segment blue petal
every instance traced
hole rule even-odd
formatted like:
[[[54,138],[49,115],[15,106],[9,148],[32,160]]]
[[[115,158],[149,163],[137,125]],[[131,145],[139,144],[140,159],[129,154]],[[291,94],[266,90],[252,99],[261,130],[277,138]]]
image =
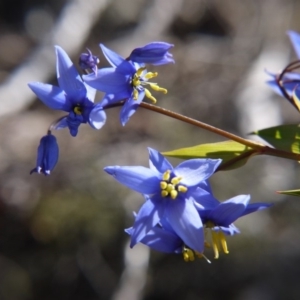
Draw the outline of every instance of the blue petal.
[[[183,240],[184,244],[194,250],[199,252],[203,252],[204,246],[204,234],[202,222],[198,213],[194,206],[192,201],[184,201],[179,199],[168,203],[167,207],[166,212],[167,219],[170,224],[178,236]]]
[[[145,194],[152,194],[156,193],[160,191],[160,180],[157,173],[147,168],[140,166],[123,167],[117,166],[104,167],[104,171],[111,175],[118,181],[124,185],[140,193]]]
[[[149,199],[143,204],[136,217],[135,222],[133,226],[133,231],[132,231],[130,247],[132,247],[143,239],[148,232],[155,226],[156,226],[162,217],[164,212],[164,202],[162,201],[152,201],[152,199]]]
[[[170,63],[174,63],[174,61],[172,57],[172,54],[167,51],[175,45],[163,42],[152,42],[142,47],[134,49],[130,55],[130,60],[131,60],[138,63],[146,63],[154,65],[160,65]]]
[[[130,97],[131,93],[127,91],[124,91],[124,92],[113,94],[105,94],[100,104],[101,104],[102,107],[106,107],[106,106],[114,104],[120,102],[120,101],[128,99]]]
[[[234,221],[240,217],[241,217],[247,206],[250,199],[250,195],[239,195],[237,196],[232,198],[219,204],[219,206],[214,209],[209,216],[209,219],[217,226],[227,226],[234,222]]]
[[[65,116],[61,118],[55,123],[55,124],[51,126],[51,130],[60,130],[66,127],[68,127],[67,117],[69,116]]]
[[[86,96],[87,100],[88,98],[91,102],[95,102],[94,101],[96,94],[97,90],[86,84],[85,85],[87,91]]]
[[[168,170],[172,171],[173,169],[173,167],[167,159],[160,153],[156,150],[151,148],[148,148],[149,154],[149,161],[150,169],[158,171],[159,173],[163,173]]]
[[[124,104],[121,111],[120,116],[120,120],[122,125],[125,126],[125,125],[129,120],[129,119],[136,111],[143,99],[145,95],[145,91],[144,90],[139,92],[139,95],[137,100],[135,100],[132,98],[127,99]]]
[[[132,64],[120,56],[120,55],[106,47],[102,44],[100,44],[100,46],[102,50],[104,55],[110,64],[114,67],[118,69],[118,73],[119,72],[123,74],[128,75],[128,74],[133,75],[136,71]]]
[[[287,33],[291,41],[295,51],[298,58],[299,60],[300,58],[300,37],[299,33],[298,33],[294,31],[288,31]]]
[[[98,130],[102,128],[106,121],[106,114],[102,106],[98,105],[96,105],[91,111],[89,115],[89,123],[91,127]]]
[[[181,183],[189,187],[191,187],[197,185],[201,183],[201,181],[208,179],[215,171],[222,161],[221,159],[192,159],[190,160],[184,161],[184,162],[180,164],[175,168],[174,169],[174,174],[177,176],[182,177]]]
[[[47,106],[52,109],[59,110],[70,111],[72,107],[72,106],[71,102],[66,99],[64,91],[60,88],[49,84],[46,84],[38,82],[32,82],[27,85],[31,88],[31,89],[42,102]]]
[[[192,197],[195,201],[197,204],[201,205],[202,208],[199,207],[199,210],[211,210],[217,207],[220,203],[217,199],[215,199],[213,195],[209,192],[201,188],[197,188],[196,190],[191,193],[190,197]]]
[[[102,44],[99,44],[104,55],[108,62],[114,67],[116,67],[123,63],[125,59],[120,56],[120,55],[113,51],[108,48]]]
[[[222,226],[218,226],[211,228],[213,231],[219,232],[217,231],[222,231],[225,235],[229,235],[231,236],[237,234],[241,233],[240,232],[240,231],[234,224],[230,224],[230,225],[226,227]]]
[[[55,46],[56,51],[57,63],[56,62],[57,75],[60,88],[62,88],[68,96],[70,100],[72,100],[74,104],[86,96],[86,88],[80,76],[72,62],[66,52],[59,46]]]
[[[182,240],[175,234],[156,226],[147,233],[147,234],[140,242],[148,246],[152,249],[162,252],[169,253],[173,253],[179,251],[177,250],[182,248],[183,244]]]
[[[243,216],[244,216],[251,213],[265,209],[270,207],[274,205],[271,203],[251,203],[253,204],[249,204],[246,208],[242,215]]]
[[[125,75],[119,72],[114,68],[103,68],[99,69],[97,75],[91,74],[83,76],[84,81],[89,85],[97,90],[107,93],[111,93],[112,94],[117,93],[128,92],[130,96],[132,92],[132,88],[130,84],[130,75]]]

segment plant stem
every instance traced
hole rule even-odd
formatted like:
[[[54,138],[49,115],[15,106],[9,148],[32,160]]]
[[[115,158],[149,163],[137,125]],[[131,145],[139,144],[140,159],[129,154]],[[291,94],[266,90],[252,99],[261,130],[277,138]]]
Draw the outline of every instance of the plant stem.
[[[184,122],[204,129],[211,132],[237,142],[244,145],[252,148],[253,149],[261,150],[265,145],[262,144],[257,142],[245,139],[236,135],[223,130],[202,122],[194,119],[174,112],[158,106],[153,105],[148,103],[143,102],[139,105],[142,107],[173,118]]]
[[[300,154],[289,152],[272,148],[264,144],[249,140],[228,132],[205,123],[169,110],[161,107],[144,102],[140,102],[140,107],[162,114],[167,116],[201,128],[219,135],[231,140],[235,141],[248,147],[252,149],[246,156],[255,155],[267,155],[289,159],[297,161],[300,161]],[[124,102],[120,102],[115,104],[105,106],[104,109],[107,109],[119,106],[123,106]],[[235,159],[230,163],[235,163],[239,160],[245,158],[242,156]]]

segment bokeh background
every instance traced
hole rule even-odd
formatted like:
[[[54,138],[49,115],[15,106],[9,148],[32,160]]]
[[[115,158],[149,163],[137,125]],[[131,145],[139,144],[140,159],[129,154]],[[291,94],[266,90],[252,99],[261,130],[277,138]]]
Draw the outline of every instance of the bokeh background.
[[[212,251],[206,253],[212,264],[200,259],[192,263],[185,263],[180,255],[166,255],[152,251],[140,244],[130,250],[124,228],[131,226],[133,220],[132,211],[137,211],[143,202],[142,196],[120,185],[102,171],[104,166],[111,165],[148,165],[147,147],[152,147],[160,151],[224,140],[218,136],[140,108],[124,128],[119,123],[119,108],[109,110],[107,124],[99,132],[82,124],[77,138],[72,138],[66,130],[56,132],[60,148],[59,162],[51,176],[28,175],[35,164],[37,147],[51,122],[62,116],[61,112],[53,111],[44,106],[26,86],[29,81],[38,81],[56,84],[54,45],[61,45],[76,63],[79,55],[87,47],[100,57],[102,67],[107,65],[98,46],[100,42],[126,57],[132,49],[154,40],[161,40],[176,44],[172,52],[177,64],[157,67],[159,84],[169,90],[168,95],[157,95],[159,105],[245,137],[252,131],[281,124],[297,123],[300,117],[298,112],[283,99],[275,95],[265,84],[267,77],[265,70],[277,71],[296,58],[285,30],[300,30],[300,1],[294,0],[84,0],[0,0],[0,7],[0,300],[68,300],[94,300],[98,299],[129,300],[194,300],[198,299],[255,300],[300,299],[300,204],[298,198],[280,196],[274,191],[299,188],[299,165],[295,162],[273,157],[255,157],[240,169],[215,174],[212,179],[214,193],[221,201],[239,194],[252,194],[252,202],[266,201],[276,204],[270,209],[248,216],[236,222],[243,234],[228,238],[229,253],[214,261]],[[171,159],[176,165],[179,160]],[[97,102],[102,98],[99,92]]]

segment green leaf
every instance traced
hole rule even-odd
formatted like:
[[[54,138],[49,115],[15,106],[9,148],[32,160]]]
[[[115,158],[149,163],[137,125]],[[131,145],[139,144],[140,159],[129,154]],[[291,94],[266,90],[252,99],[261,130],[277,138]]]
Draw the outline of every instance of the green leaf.
[[[298,190],[293,190],[281,191],[277,191],[277,193],[282,194],[284,194],[294,196],[300,197],[300,189]]]
[[[179,158],[184,159],[203,158],[222,159],[222,163],[219,168],[223,170],[228,170],[240,167],[244,165],[251,156],[255,155],[255,150],[249,147],[231,140],[222,142],[205,144],[201,144],[196,146],[185,148],[178,149],[165,152],[161,153],[166,156]]]
[[[260,130],[250,133],[256,135],[260,137],[277,149],[286,151],[298,154],[300,154],[300,125],[283,125]]]

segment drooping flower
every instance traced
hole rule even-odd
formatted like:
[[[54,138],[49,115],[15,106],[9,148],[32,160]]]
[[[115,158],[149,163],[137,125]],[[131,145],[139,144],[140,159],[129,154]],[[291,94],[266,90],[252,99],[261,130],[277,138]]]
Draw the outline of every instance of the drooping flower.
[[[100,61],[98,57],[92,54],[92,52],[88,49],[87,48],[87,53],[81,53],[80,57],[79,58],[79,63],[80,67],[84,70],[91,70],[96,74],[98,70],[97,63],[98,65]]]
[[[31,89],[44,104],[55,110],[62,110],[69,113],[68,115],[60,119],[59,122],[51,129],[60,129],[66,127],[68,127],[72,136],[76,136],[78,132],[78,128],[81,123],[89,123],[90,126],[95,129],[100,129],[105,123],[106,119],[106,115],[102,108],[101,104],[94,105],[94,99],[96,91],[84,83],[72,62],[64,50],[60,46],[55,46],[57,63],[56,65],[59,87],[38,82],[30,82],[28,85]]]
[[[42,173],[45,175],[50,175],[51,172],[54,168],[58,160],[59,154],[59,150],[57,142],[56,137],[49,132],[47,135],[41,138],[39,146],[37,152],[37,157],[36,166],[35,168],[31,170],[30,174],[36,172],[40,174]]]
[[[149,149],[150,162],[150,168],[140,166],[130,167],[111,166],[104,169],[107,173],[111,175],[118,181],[128,187],[142,194],[150,196],[148,200],[143,204],[138,213],[133,228],[131,243],[131,247],[142,240],[146,234],[164,219],[168,222],[174,231],[182,240],[186,246],[195,251],[202,253],[204,246],[204,239],[202,222],[194,203],[193,195],[199,185],[213,174],[221,161],[220,159],[193,159],[185,161],[174,168],[167,159],[154,149]]]
[[[123,126],[127,123],[129,119],[135,112],[145,96],[154,103],[156,103],[156,99],[152,95],[150,91],[145,87],[147,86],[156,91],[166,94],[167,90],[158,86],[157,83],[151,82],[149,80],[155,77],[157,77],[158,73],[149,72],[148,73],[144,64],[135,63],[129,60],[126,60],[116,53],[100,44],[103,53],[108,61],[113,67],[99,69],[97,74],[91,74],[83,76],[84,79],[87,84],[96,89],[105,93],[105,95],[101,103],[103,107],[112,104],[125,100],[120,115],[120,120]]]
[[[300,68],[300,61],[296,61],[288,65],[285,69],[284,74],[279,77],[281,73],[275,73],[267,72],[271,79],[266,82],[277,94],[286,98],[300,111],[300,99],[299,101],[300,93],[300,75],[296,70]],[[297,56],[298,60],[300,60],[300,34],[294,31],[288,31],[287,33],[289,37]]]
[[[162,65],[165,64],[171,63],[175,63],[174,59],[172,54],[168,52],[174,45],[164,42],[152,42],[142,47],[134,49],[131,53],[129,57],[129,60],[142,64]]]
[[[267,203],[255,203],[249,204],[250,199],[250,195],[239,195],[221,203],[216,199],[214,197],[210,191],[199,188],[195,193],[194,197],[195,199],[195,205],[197,208],[204,225],[206,231],[211,231],[211,242],[216,260],[219,256],[219,252],[222,247],[224,253],[228,254],[229,253],[226,240],[226,235],[233,235],[239,232],[238,228],[232,223],[239,218],[248,214],[270,207],[273,204]]]
[[[196,257],[200,258],[204,257],[208,262],[210,262],[204,255],[198,252],[191,249],[185,245],[183,241],[176,233],[170,225],[164,218],[158,224],[148,231],[145,235],[139,242],[149,247],[154,250],[161,252],[167,253],[182,254],[183,258],[186,262],[194,261]],[[133,226],[129,228],[125,229],[125,232],[131,236],[132,236],[134,230]],[[145,196],[146,200],[150,200],[148,196]]]

